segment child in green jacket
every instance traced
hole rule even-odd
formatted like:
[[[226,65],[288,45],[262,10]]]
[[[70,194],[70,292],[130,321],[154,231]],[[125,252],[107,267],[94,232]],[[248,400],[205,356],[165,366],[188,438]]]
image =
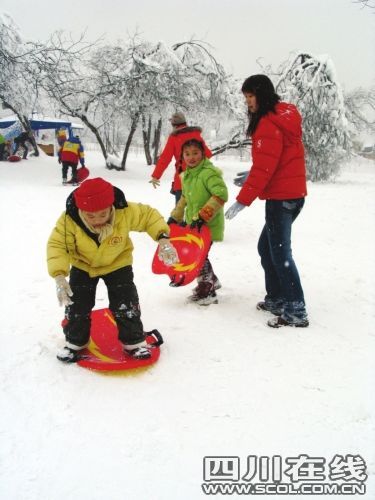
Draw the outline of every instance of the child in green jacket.
[[[220,170],[214,166],[205,156],[204,144],[196,139],[190,139],[182,145],[182,155],[187,168],[182,175],[182,196],[172,213],[168,222],[180,222],[184,221],[191,226],[200,230],[204,223],[210,229],[212,241],[222,241],[224,233],[224,216],[223,207],[228,198],[228,191]],[[198,286],[193,290],[193,294],[187,299],[191,302],[201,305],[218,304],[216,290],[222,287],[213,270],[211,263],[207,257],[198,277]]]

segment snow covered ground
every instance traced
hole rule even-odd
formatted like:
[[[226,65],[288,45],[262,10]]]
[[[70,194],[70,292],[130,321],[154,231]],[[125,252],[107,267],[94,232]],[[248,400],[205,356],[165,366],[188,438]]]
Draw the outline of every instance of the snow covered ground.
[[[203,456],[240,456],[242,476],[246,471],[246,458],[250,455],[281,455],[283,459],[303,454],[331,461],[335,455],[361,455],[368,464],[367,499],[375,498],[374,384],[374,277],[375,163],[363,159],[353,160],[334,184],[309,184],[309,195],[303,212],[293,227],[293,246],[306,297],[311,326],[305,330],[288,329],[274,330],[265,325],[268,316],[254,308],[264,294],[263,275],[255,245],[263,223],[263,202],[257,201],[227,224],[225,242],[214,246],[211,260],[224,287],[218,292],[220,303],[206,308],[184,303],[192,287],[170,288],[166,277],[151,274],[151,262],[156,244],[145,234],[135,234],[135,281],[139,292],[145,329],[159,328],[165,340],[159,363],[142,372],[123,376],[103,375],[76,366],[59,364],[54,354],[65,343],[59,325],[63,312],[57,305],[53,280],[47,274],[45,258],[46,241],[71,189],[60,185],[61,175],[56,159],[44,156],[13,164],[0,162],[1,244],[1,341],[0,498],[7,500],[196,500],[208,497],[202,493]],[[169,192],[171,176],[163,178],[161,187],[155,191],[148,182],[151,170],[141,157],[130,158],[127,172],[106,171],[98,153],[87,152],[87,163],[93,176],[102,176],[124,190],[128,200],[152,204],[167,217],[174,201]],[[232,183],[233,175],[249,166],[232,158],[220,159],[215,163],[224,170],[233,202],[238,189]],[[96,307],[107,306],[105,288],[100,284]]]

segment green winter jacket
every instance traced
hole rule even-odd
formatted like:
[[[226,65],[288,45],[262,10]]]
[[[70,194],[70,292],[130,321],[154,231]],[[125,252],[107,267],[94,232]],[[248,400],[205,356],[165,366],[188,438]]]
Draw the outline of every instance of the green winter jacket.
[[[219,198],[225,203],[228,199],[228,191],[225,183],[223,179],[221,170],[216,167],[205,157],[199,165],[193,168],[187,168],[182,175],[182,194],[186,200],[185,217],[185,221],[190,224],[192,220],[199,217],[199,212],[212,196]],[[224,211],[221,207],[207,224],[210,229],[211,235],[213,241],[222,241],[224,233]]]

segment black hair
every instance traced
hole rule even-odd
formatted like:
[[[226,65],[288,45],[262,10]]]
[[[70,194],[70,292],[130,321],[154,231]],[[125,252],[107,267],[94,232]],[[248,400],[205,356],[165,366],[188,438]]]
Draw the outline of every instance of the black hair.
[[[252,135],[254,133],[261,118],[270,112],[275,112],[275,106],[280,100],[280,98],[276,92],[272,82],[266,75],[258,74],[260,75],[253,75],[249,77],[244,81],[241,89],[243,93],[251,93],[255,95],[257,100],[258,110],[254,113],[248,112],[249,118],[249,123],[247,131],[248,135]]]
[[[194,146],[200,149],[204,156],[205,156],[205,152],[203,143],[197,139],[193,139],[195,138],[187,140],[185,143],[183,143],[181,150],[181,155],[183,152],[184,148],[191,146]]]

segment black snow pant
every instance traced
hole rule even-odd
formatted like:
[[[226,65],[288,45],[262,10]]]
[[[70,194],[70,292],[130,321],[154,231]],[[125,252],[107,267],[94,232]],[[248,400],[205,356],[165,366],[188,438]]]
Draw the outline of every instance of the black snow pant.
[[[77,183],[77,168],[78,164],[77,163],[67,162],[62,162],[62,178],[66,180],[67,178],[68,168],[71,167],[72,171],[72,181],[73,183]]]
[[[16,154],[20,148],[23,150],[22,157],[23,159],[27,159],[27,157],[29,150],[27,145],[26,142],[16,142],[15,145],[14,153],[12,154]]]
[[[136,287],[133,281],[133,275],[132,266],[127,266],[108,274],[92,278],[85,272],[75,267],[71,268],[69,281],[73,294],[72,298],[73,304],[65,308],[65,316],[67,323],[63,328],[67,342],[76,346],[83,347],[89,342],[91,322],[90,314],[95,304],[95,298],[97,285],[100,277],[104,281],[108,291],[109,307],[117,324],[119,333],[119,340],[124,344],[132,345],[141,342],[145,339],[142,322],[138,295]]]

